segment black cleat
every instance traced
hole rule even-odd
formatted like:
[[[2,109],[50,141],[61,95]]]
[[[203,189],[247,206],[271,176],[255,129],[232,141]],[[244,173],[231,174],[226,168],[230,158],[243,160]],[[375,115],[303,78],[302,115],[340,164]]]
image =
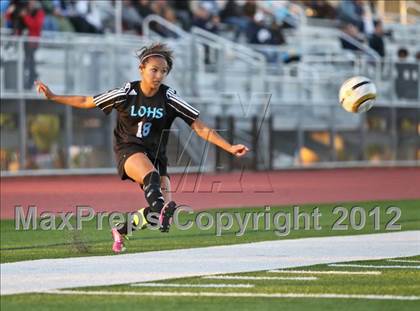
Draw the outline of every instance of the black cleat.
[[[161,213],[159,219],[160,228],[158,229],[162,232],[169,232],[169,229],[172,222],[172,218],[175,211],[177,207],[176,203],[174,201],[170,201],[162,208]]]

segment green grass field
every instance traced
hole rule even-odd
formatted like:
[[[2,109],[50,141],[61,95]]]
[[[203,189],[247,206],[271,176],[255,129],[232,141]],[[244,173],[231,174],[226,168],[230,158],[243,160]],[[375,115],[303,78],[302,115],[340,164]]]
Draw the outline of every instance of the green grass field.
[[[404,269],[343,268],[326,265],[317,265],[303,268],[285,269],[281,274],[268,271],[224,275],[222,276],[249,277],[297,277],[296,273],[286,272],[291,270],[296,271],[310,271],[300,276],[317,278],[310,280],[216,280],[200,277],[176,279],[159,282],[160,287],[152,286],[148,287],[146,283],[142,283],[142,288],[131,284],[113,286],[78,288],[74,290],[79,294],[71,295],[67,289],[66,294],[37,294],[15,295],[2,297],[1,306],[3,310],[46,310],[50,309],[71,310],[78,307],[91,310],[124,310],[130,308],[137,308],[151,310],[254,310],[259,308],[263,310],[309,310],[313,311],[322,310],[417,310],[420,306],[420,300],[412,300],[383,299],[382,296],[415,296],[420,299],[420,255],[401,259],[413,261],[409,263],[400,263],[383,260],[352,262],[352,264],[359,264],[395,266],[406,265]],[[375,295],[377,299],[367,298],[320,298],[318,294],[365,295]],[[216,284],[235,285],[250,285],[252,288],[194,288],[194,286]],[[290,293],[309,294],[314,297],[279,298],[269,296],[275,294],[292,294]],[[361,272],[365,274],[350,275],[346,274],[318,274],[319,271]],[[176,285],[193,286],[186,288],[171,288],[171,284]],[[234,297],[237,292],[250,297]],[[226,297],[217,297],[218,294],[233,295]],[[268,297],[257,297],[262,294]],[[160,296],[154,296],[157,291]],[[373,272],[378,274],[369,275]],[[199,295],[208,295],[203,297]]]
[[[240,230],[236,222],[230,230],[223,231],[221,236],[216,236],[215,226],[207,230],[199,230],[195,225],[189,230],[179,230],[173,227],[168,235],[152,230],[142,230],[134,233],[126,244],[128,252],[139,252],[233,244],[282,239],[293,239],[297,238],[362,234],[385,232],[393,230],[386,230],[386,225],[395,217],[394,213],[386,214],[387,207],[394,206],[401,208],[401,215],[395,223],[401,225],[401,230],[413,230],[420,229],[420,199],[410,201],[388,201],[360,202],[340,204],[301,205],[299,211],[310,213],[317,207],[322,215],[319,219],[320,230],[315,230],[312,223],[309,230],[304,230],[302,217],[298,230],[291,229],[289,234],[280,237],[275,234],[276,229],[272,223],[270,230],[265,230],[262,217],[258,223],[258,229],[254,230],[250,222],[243,236],[238,237],[234,234]],[[1,250],[0,259],[1,263],[46,258],[58,258],[103,255],[112,255],[111,247],[112,243],[109,224],[105,218],[102,230],[96,230],[97,219],[91,221],[83,224],[82,230],[52,230],[44,231],[39,229],[35,230],[15,230],[15,224],[13,220],[1,220]],[[366,211],[366,223],[359,231],[349,226],[348,230],[333,230],[332,226],[339,220],[341,214],[333,214],[333,208],[339,205],[345,207],[348,211],[351,207],[360,206]],[[212,210],[208,212],[212,215],[222,212],[238,212],[242,214],[252,212],[264,212],[264,208],[243,208],[241,209],[234,209]],[[271,220],[276,212],[292,213],[293,206],[271,207]],[[380,216],[377,228],[375,228],[374,217],[367,214],[376,206],[380,207]],[[196,215],[181,214],[181,224],[189,220],[193,220]],[[349,225],[349,214],[341,224]]]
[[[210,284],[214,283],[235,284],[255,284],[255,288],[243,290],[241,292],[252,293],[305,293],[309,294],[320,293],[350,294],[355,295],[400,295],[402,291],[406,296],[415,295],[420,296],[420,255],[401,259],[411,262],[403,263],[386,260],[354,261],[350,264],[357,264],[375,266],[406,266],[406,269],[396,269],[388,268],[384,269],[343,267],[337,267],[326,265],[315,265],[308,267],[293,268],[281,270],[282,274],[269,271],[229,274],[224,274],[219,276],[260,277],[317,277],[317,280],[230,280],[226,280],[209,277],[199,277],[176,279],[158,282],[162,284]],[[77,288],[78,291],[128,291],[149,292],[157,289],[155,287],[142,286],[138,287],[129,285],[123,285]],[[306,274],[288,273],[286,271],[311,271],[364,272],[369,271],[369,273],[361,274],[324,274],[310,273]],[[220,292],[238,292],[238,288],[212,288],[205,291]],[[167,288],[158,286],[159,291],[168,292],[185,292],[186,288]],[[192,292],[201,292],[203,288],[193,288],[186,290]],[[157,282],[147,282],[142,285]],[[374,272],[379,274],[368,274]]]
[[[257,310],[359,310],[416,310],[420,308],[420,300],[382,299],[383,295],[420,297],[420,268],[389,268],[379,269],[371,268],[333,267],[324,264],[308,267],[287,270],[335,271],[377,271],[381,274],[344,275],[314,274],[297,275],[290,273],[274,273],[267,271],[258,271],[250,273],[231,274],[227,276],[280,277],[289,277],[300,276],[318,278],[311,280],[245,280],[209,279],[200,277],[177,279],[162,281],[162,285],[137,287],[130,284],[72,289],[78,294],[61,293],[49,294],[48,293],[1,296],[1,310],[73,310],[77,308],[93,310],[122,310],[130,308],[153,310]],[[395,224],[401,226],[399,230],[420,230],[420,200],[388,201],[360,202],[340,204],[315,204],[300,206],[300,212],[311,213],[317,206],[322,215],[319,219],[321,230],[315,230],[312,222],[310,230],[304,230],[302,220],[297,230],[292,229],[289,234],[280,237],[275,234],[276,229],[272,224],[270,229],[266,230],[261,220],[256,231],[250,224],[242,237],[235,236],[239,229],[236,224],[229,230],[224,231],[220,237],[216,236],[215,227],[203,231],[194,226],[189,230],[183,231],[172,227],[170,234],[163,234],[157,231],[143,230],[134,233],[126,244],[129,252],[140,252],[244,243],[270,240],[392,232],[385,227],[396,215],[386,213],[388,207],[395,206],[401,210],[401,214]],[[88,223],[84,223],[82,230],[46,231],[39,230],[16,231],[14,220],[1,220],[1,263],[34,259],[110,255],[112,243],[109,226],[104,226],[103,230],[95,230],[96,218]],[[333,230],[332,227],[341,216],[333,213],[333,208],[340,205],[349,210],[356,205],[366,210],[366,224],[360,228],[352,228],[348,217],[340,224],[349,226],[348,230]],[[201,285],[214,284],[249,284],[250,288],[175,288],[166,284]],[[420,253],[419,256],[402,259],[414,262],[400,263],[384,260],[357,262],[372,265],[393,265],[420,266]],[[319,294],[362,295],[378,295],[379,299],[356,298],[319,298]],[[248,208],[246,209],[226,209],[208,211],[212,215],[222,212],[263,212],[263,208]],[[292,206],[271,207],[271,215],[280,211],[291,214]],[[313,297],[269,297],[273,294],[313,294]],[[379,223],[373,215],[369,216],[369,211],[380,206]],[[193,220],[195,215],[183,215],[182,222]],[[235,293],[246,294],[250,297],[235,297]],[[356,224],[360,223],[360,217],[355,217]],[[233,295],[226,297],[220,297],[216,294]],[[101,291],[96,295],[91,291]],[[197,296],[204,292],[206,296]],[[268,296],[258,297],[262,294]]]

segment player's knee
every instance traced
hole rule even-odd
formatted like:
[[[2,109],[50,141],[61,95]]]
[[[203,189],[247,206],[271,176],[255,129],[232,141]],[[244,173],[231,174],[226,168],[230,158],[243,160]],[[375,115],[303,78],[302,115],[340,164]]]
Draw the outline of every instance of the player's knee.
[[[143,188],[145,195],[146,200],[149,204],[150,208],[152,212],[160,212],[164,204],[164,198],[162,194],[160,183],[160,176],[157,171],[152,171],[145,176],[143,180]]]

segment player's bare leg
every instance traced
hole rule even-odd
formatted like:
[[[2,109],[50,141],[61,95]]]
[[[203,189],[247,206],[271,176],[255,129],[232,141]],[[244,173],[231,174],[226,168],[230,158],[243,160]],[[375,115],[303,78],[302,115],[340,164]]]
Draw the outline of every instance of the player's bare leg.
[[[124,167],[125,173],[137,183],[143,185],[144,183],[144,178],[150,173],[156,171],[155,167],[153,165],[147,156],[143,153],[135,153],[128,158],[125,162]]]
[[[125,173],[137,183],[143,185],[144,177],[156,171],[153,165],[145,154],[141,153],[137,153],[130,156],[125,162],[124,167]],[[124,238],[127,234],[129,224],[128,221],[119,228],[113,228],[112,232],[114,243],[112,248],[115,253],[119,253],[124,250]],[[140,221],[144,222],[144,218]],[[140,220],[138,219],[138,223]]]
[[[156,213],[159,217],[158,221],[161,232],[168,232],[172,217],[173,214],[176,208],[175,202],[171,201],[170,184],[169,178],[166,176],[161,177],[147,156],[142,153],[136,153],[129,157],[126,161],[124,166],[125,172],[128,176],[141,185],[145,193],[146,200],[149,204],[149,207],[140,209],[137,214],[133,216],[133,223],[126,222],[120,229],[113,228],[114,243],[113,250],[117,253],[123,249],[123,237],[127,235],[129,226],[131,225],[133,229],[146,224],[152,219],[150,213]]]
[[[160,228],[161,232],[168,232],[169,230],[169,226],[171,225],[173,213],[175,212],[176,206],[177,208],[176,203],[172,200],[171,187],[170,180],[168,176],[162,176],[161,179],[161,187],[164,198],[166,203],[159,219],[159,223],[162,224]]]
[[[145,222],[149,220],[148,217],[149,213],[155,213],[159,214],[159,224],[161,232],[168,232],[169,228],[176,205],[171,199],[170,190],[170,179],[166,176],[161,177],[147,156],[142,153],[137,153],[128,158],[125,163],[125,172],[130,177],[141,184],[145,193],[145,198],[149,205],[150,206],[141,210],[142,217]]]
[[[171,187],[170,180],[168,176],[161,176],[161,186],[163,197],[164,195],[165,202],[169,202],[172,201]]]

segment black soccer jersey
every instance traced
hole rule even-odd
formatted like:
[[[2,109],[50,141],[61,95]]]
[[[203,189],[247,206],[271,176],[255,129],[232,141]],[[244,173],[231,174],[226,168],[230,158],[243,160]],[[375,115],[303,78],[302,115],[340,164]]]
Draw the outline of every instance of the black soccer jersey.
[[[151,155],[159,157],[166,160],[166,147],[169,136],[169,130],[175,118],[180,116],[189,126],[199,117],[199,111],[190,105],[177,95],[175,90],[163,84],[160,87],[157,93],[153,97],[148,97],[143,94],[140,87],[140,81],[127,82],[124,87],[112,90],[105,93],[94,96],[94,102],[107,116],[113,109],[117,110],[118,115],[116,127],[114,131],[114,148],[117,153],[128,145],[135,144],[143,146]]]

